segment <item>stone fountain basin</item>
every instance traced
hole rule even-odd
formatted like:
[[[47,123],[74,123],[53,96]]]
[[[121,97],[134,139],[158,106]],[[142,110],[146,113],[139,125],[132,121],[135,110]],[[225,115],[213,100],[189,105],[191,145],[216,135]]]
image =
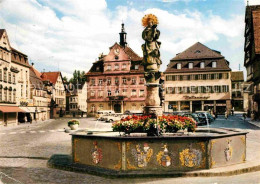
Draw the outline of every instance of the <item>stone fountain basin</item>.
[[[78,132],[72,133],[72,155],[74,163],[82,164],[88,166],[95,167],[98,173],[98,169],[110,171],[114,171],[126,173],[129,172],[143,173],[146,171],[152,172],[185,171],[190,171],[202,169],[207,169],[221,167],[229,165],[243,163],[246,159],[246,132],[233,129],[215,128],[198,128],[195,133],[187,133],[165,134],[159,137],[147,136],[137,134],[128,136],[120,136],[118,132],[103,132],[88,134],[85,132]]]

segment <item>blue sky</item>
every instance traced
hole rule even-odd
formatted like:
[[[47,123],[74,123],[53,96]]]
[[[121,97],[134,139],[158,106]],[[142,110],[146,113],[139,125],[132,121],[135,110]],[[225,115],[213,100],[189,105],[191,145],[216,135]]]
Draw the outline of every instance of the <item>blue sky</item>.
[[[243,38],[244,26],[245,0],[131,0],[97,0],[93,1],[73,0],[2,0],[0,3],[0,27],[6,29],[12,46],[27,54],[30,61],[35,63],[35,67],[42,71],[50,71],[61,70],[64,75],[70,77],[74,69],[88,71],[100,53],[108,53],[108,48],[119,41],[120,23],[124,21],[127,33],[127,40],[130,47],[140,55],[142,55],[141,46],[143,42],[141,35],[143,28],[141,25],[141,20],[144,15],[148,13],[154,13],[159,19],[159,29],[161,33],[160,41],[162,42],[161,52],[163,64],[161,68],[164,71],[170,59],[180,52],[184,50],[198,41],[213,49],[221,51],[223,56],[230,62],[230,66],[233,70],[237,70],[240,63],[243,70],[243,59],[244,55],[243,51],[244,37]],[[260,0],[250,0],[250,4],[260,4]]]

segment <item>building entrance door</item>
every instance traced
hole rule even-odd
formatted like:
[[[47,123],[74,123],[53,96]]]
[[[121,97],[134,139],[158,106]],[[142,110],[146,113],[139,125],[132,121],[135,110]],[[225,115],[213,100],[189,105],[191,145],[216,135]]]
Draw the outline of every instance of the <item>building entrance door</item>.
[[[201,101],[192,101],[192,110],[193,112],[200,111],[201,111],[201,104],[202,106]]]
[[[114,109],[115,113],[121,113],[121,104],[114,104]]]

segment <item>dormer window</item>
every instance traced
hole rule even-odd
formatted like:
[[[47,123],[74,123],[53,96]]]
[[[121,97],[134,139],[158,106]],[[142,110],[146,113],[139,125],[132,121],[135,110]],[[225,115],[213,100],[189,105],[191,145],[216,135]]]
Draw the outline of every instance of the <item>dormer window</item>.
[[[139,69],[139,65],[135,65],[135,70],[138,70]]]
[[[193,63],[189,63],[188,65],[189,69],[193,69]]]
[[[178,63],[177,65],[177,69],[181,69],[181,63]]]
[[[201,53],[201,51],[200,50],[196,50],[195,53],[198,54],[196,53]]]
[[[200,63],[200,68],[205,68],[205,63],[203,62]]]
[[[96,71],[99,71],[100,69],[100,67],[96,67]]]
[[[213,61],[212,64],[212,68],[216,68],[217,66],[217,65],[216,61]]]

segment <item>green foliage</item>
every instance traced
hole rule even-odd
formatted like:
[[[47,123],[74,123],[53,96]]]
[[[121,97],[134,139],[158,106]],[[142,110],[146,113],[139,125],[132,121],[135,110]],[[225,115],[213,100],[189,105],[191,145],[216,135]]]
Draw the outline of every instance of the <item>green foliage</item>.
[[[79,126],[80,122],[81,121],[74,119],[73,120],[69,120],[68,122],[68,126],[73,125],[74,125],[78,124]]]
[[[74,84],[80,83],[78,84],[80,84],[85,82],[86,80],[85,76],[85,72],[83,70],[82,72],[79,70],[74,70],[73,75],[73,77],[68,81]]]

